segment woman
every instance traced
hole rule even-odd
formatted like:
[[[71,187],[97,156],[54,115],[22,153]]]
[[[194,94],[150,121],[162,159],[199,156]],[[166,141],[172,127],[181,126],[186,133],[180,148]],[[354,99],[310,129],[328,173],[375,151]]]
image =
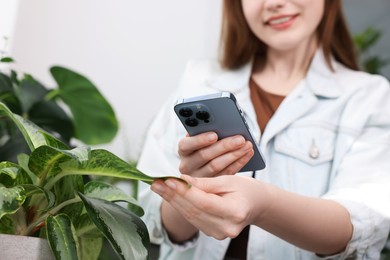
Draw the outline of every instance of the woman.
[[[340,0],[224,0],[224,15],[221,62],[191,62],[182,79],[181,86],[157,117],[150,129],[138,166],[145,173],[158,176],[176,175],[187,181],[190,185],[173,178],[155,181],[151,187],[153,194],[147,186],[140,192],[140,200],[146,211],[145,221],[148,225],[153,242],[161,244],[160,259],[315,259],[319,257],[335,258],[377,259],[389,233],[390,181],[390,102],[389,84],[384,78],[357,71],[354,48],[344,20]],[[238,135],[218,141],[215,132],[188,137],[173,112],[174,99],[211,93],[218,91],[229,91],[235,94],[251,128],[256,134],[267,165],[266,169],[252,173],[237,173],[253,154],[252,146]]]

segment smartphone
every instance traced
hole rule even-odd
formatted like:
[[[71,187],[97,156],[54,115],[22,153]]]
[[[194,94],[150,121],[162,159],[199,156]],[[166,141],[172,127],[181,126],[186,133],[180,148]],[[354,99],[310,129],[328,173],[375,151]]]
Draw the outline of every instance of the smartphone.
[[[255,139],[246,121],[234,95],[229,92],[221,92],[218,93],[194,97],[177,100],[174,106],[174,110],[178,117],[190,136],[196,135],[201,133],[213,131],[218,134],[218,139],[222,139],[226,137],[237,135],[241,135],[252,143],[254,151],[254,155],[250,160],[240,171],[240,172],[261,170],[265,168],[265,162]]]

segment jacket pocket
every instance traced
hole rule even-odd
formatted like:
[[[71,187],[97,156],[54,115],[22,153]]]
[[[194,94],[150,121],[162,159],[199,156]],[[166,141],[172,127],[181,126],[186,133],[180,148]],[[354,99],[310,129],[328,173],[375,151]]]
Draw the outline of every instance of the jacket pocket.
[[[275,137],[275,151],[297,159],[309,165],[314,166],[328,162],[333,160],[336,134],[335,135],[335,130],[330,127],[325,127],[316,125],[310,126],[305,125],[303,126],[292,126],[282,132]]]

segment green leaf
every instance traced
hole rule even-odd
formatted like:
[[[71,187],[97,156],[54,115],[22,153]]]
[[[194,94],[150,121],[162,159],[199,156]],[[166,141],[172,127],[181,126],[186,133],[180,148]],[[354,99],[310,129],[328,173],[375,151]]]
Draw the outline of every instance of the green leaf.
[[[24,114],[28,114],[31,107],[36,103],[43,99],[48,92],[46,88],[33,78],[31,77],[25,77],[16,88],[16,93],[21,103],[23,111]]]
[[[82,164],[78,165],[71,161],[61,164],[62,169],[69,174],[84,175],[106,176],[145,181],[145,182],[150,183],[154,180],[154,178],[146,175],[140,171],[134,166],[124,161],[115,155],[108,151],[101,149],[97,149],[90,152],[89,160]]]
[[[88,159],[89,147],[78,147],[72,150],[63,150],[49,146],[44,145],[39,147],[32,152],[30,156],[29,165],[28,165],[32,172],[33,172],[42,180],[40,181],[44,180],[48,177],[55,176],[63,170],[58,166],[62,163],[69,160],[74,160],[77,164]]]
[[[123,202],[127,202],[133,205],[132,209],[135,210],[132,212],[139,216],[143,216],[144,212],[142,208],[134,198],[115,186],[106,183],[95,181],[91,181],[85,185],[84,190],[85,195],[91,198],[97,198],[109,201],[116,202],[122,201]]]
[[[28,184],[32,183],[31,179],[30,178],[23,168],[18,165],[14,163],[8,162],[1,162],[0,165],[0,183],[7,187],[10,187],[15,186],[21,184]]]
[[[55,183],[54,188],[54,193],[58,195],[56,198],[58,203],[77,197],[77,192],[83,192],[84,188],[84,185],[82,176],[77,176],[73,175],[71,176],[66,176],[60,179]],[[79,202],[67,206],[62,209],[61,212],[67,214],[70,218],[73,224],[78,219],[83,210],[83,202]]]
[[[7,92],[13,92],[12,82],[10,77],[5,74],[0,72],[0,93]],[[1,99],[3,99],[2,97]]]
[[[15,213],[24,202],[26,198],[26,193],[23,187],[19,186],[15,186],[17,187],[8,188],[4,187],[0,187],[0,220],[4,215],[8,214],[12,214]]]
[[[48,143],[46,139],[46,135],[44,135],[45,131],[30,121],[25,119],[18,115],[13,113],[9,109],[3,102],[0,102],[0,116],[6,116],[12,120],[16,124],[20,131],[23,135],[31,151],[32,151],[38,147],[43,145],[47,145]],[[50,145],[54,144],[53,140],[56,140],[56,147],[62,147],[65,145],[61,141],[57,140],[53,137],[52,138],[52,142]]]
[[[8,123],[7,124],[6,129],[7,127],[7,131],[0,134],[5,142],[1,145],[0,150],[0,161],[4,161],[17,162],[17,156],[21,153],[29,153],[30,149],[25,140],[23,135],[13,123],[14,122],[9,122],[9,120],[3,120]]]
[[[0,234],[15,234],[14,227],[14,222],[11,216],[9,215],[4,215],[0,220]]]
[[[80,215],[78,219],[75,222],[75,226],[76,232],[79,242],[80,248],[79,255],[80,259],[87,260],[91,259],[92,260],[98,259],[103,246],[103,239],[104,237],[102,233],[91,220],[87,213],[83,213],[85,214]]]
[[[80,237],[92,238],[103,237],[103,236],[102,232],[98,229],[87,213],[86,212],[82,214],[75,220],[75,227],[77,236]]]
[[[70,140],[74,135],[74,128],[72,120],[68,114],[57,104],[53,101],[40,100],[42,101],[37,102],[30,108],[28,116],[30,120],[42,128],[51,133],[57,136],[64,142],[69,145]]]
[[[43,195],[45,198],[47,203],[46,210],[50,209],[51,208],[55,205],[56,201],[56,198],[54,193],[50,191],[46,190],[39,186],[28,184],[23,184],[25,185],[20,185],[25,189],[27,197],[28,196],[37,195]],[[37,205],[40,206],[42,205]]]
[[[87,144],[92,145],[111,142],[118,130],[118,123],[113,110],[109,103],[107,101],[92,82],[83,76],[75,72],[65,68],[57,66],[53,66],[50,70],[53,77],[56,81],[59,87],[59,91],[56,93],[69,107],[72,113],[74,120],[76,137],[80,140]]]
[[[373,74],[380,74],[380,71],[382,67],[386,66],[389,62],[390,59],[384,59],[380,57],[376,56],[371,57],[365,58],[367,59],[363,61],[363,67],[365,71],[370,73]]]
[[[28,166],[29,159],[30,157],[26,154],[20,153],[22,154],[18,154],[17,159],[18,165],[22,168],[23,168],[26,173],[27,173],[29,177],[32,181],[31,183],[35,185],[39,184],[38,183],[38,179],[36,175],[32,172],[31,171]]]
[[[6,63],[10,63],[15,61],[10,57],[4,57],[0,59],[0,62]]]
[[[128,210],[111,202],[99,199],[89,198],[80,193],[79,192],[80,197],[83,201],[88,214],[97,227],[102,231],[105,236],[110,242],[114,249],[120,257],[122,259],[147,259],[150,242],[147,228],[140,218]]]
[[[20,84],[20,80],[18,78],[18,74],[15,70],[11,70],[11,74],[10,77],[13,83],[16,84]]]
[[[75,260],[79,259],[77,251],[78,251],[77,239],[75,235],[75,230],[68,216],[64,214],[60,214],[56,216],[48,216],[46,220],[47,230],[47,237],[51,248],[56,259],[59,260],[75,259]]]
[[[90,238],[86,237],[80,237],[79,240],[80,249],[79,252],[79,258],[85,260],[94,260],[98,259],[99,256],[103,246],[103,236],[99,237]]]
[[[0,174],[4,174],[7,175],[14,180],[15,179],[16,179],[19,169],[19,166],[16,164],[9,162],[0,162]]]
[[[27,76],[17,85],[15,84],[16,93],[21,103],[23,114],[24,116],[45,130],[51,132],[58,133],[60,137],[64,138],[64,141],[69,142],[70,139],[74,134],[73,124],[71,119],[65,111],[56,103],[50,100],[45,100],[48,90],[31,76]]]
[[[360,52],[365,52],[375,45],[380,38],[382,34],[380,31],[372,27],[369,27],[360,33],[355,35],[354,37],[354,41],[357,47]]]
[[[0,102],[0,116],[6,116],[12,120],[17,126],[22,133],[31,150],[33,150],[41,145],[45,144],[45,140],[41,134],[40,135],[39,129],[18,115],[12,113],[9,109],[4,103]]]
[[[44,138],[45,138],[47,145],[52,147],[60,149],[65,150],[69,149],[69,147],[60,141],[52,135],[46,132],[42,131],[41,133]]]

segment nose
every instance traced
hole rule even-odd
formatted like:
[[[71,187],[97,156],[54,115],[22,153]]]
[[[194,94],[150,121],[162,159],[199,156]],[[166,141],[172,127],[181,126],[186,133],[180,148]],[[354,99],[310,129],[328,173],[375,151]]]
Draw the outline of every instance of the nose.
[[[265,0],[264,3],[264,7],[269,10],[271,11],[275,11],[285,6],[287,0]]]

